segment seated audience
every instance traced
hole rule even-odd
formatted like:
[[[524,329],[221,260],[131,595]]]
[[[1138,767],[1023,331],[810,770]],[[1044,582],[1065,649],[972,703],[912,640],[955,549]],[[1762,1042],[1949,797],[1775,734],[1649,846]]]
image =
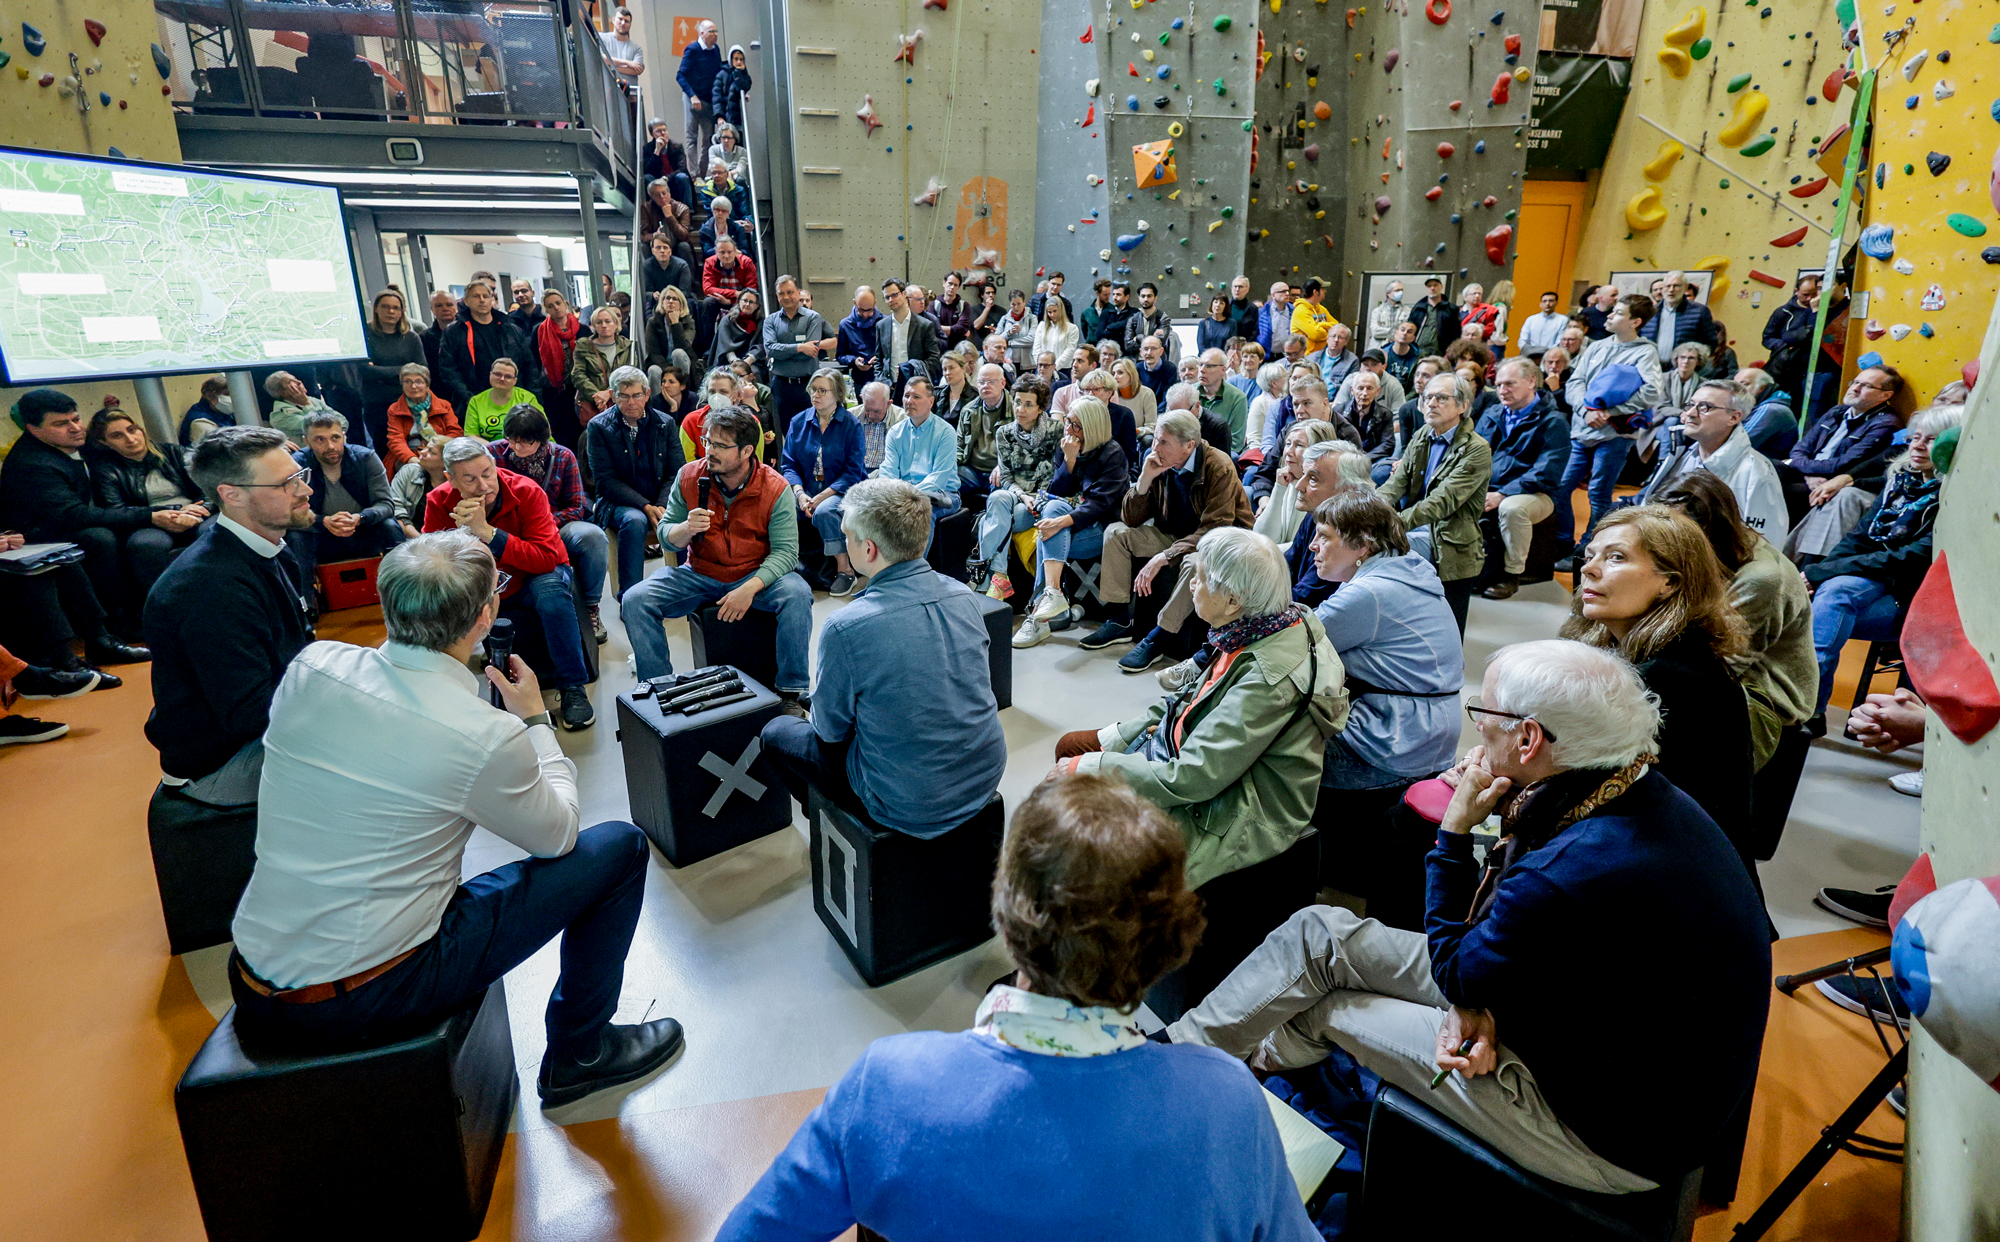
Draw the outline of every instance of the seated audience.
[[[489,387],[473,395],[467,402],[461,421],[465,435],[490,442],[504,437],[504,421],[514,408],[523,404],[542,412],[542,404],[533,392],[518,385],[519,368],[513,359],[503,357],[492,360],[488,376]]]
[[[1311,1066],[1338,1045],[1386,1082],[1410,1093],[1535,1175],[1595,1193],[1635,1193],[1669,1183],[1709,1159],[1714,1141],[1755,1081],[1769,999],[1770,963],[1764,915],[1725,838],[1698,806],[1646,764],[1661,715],[1632,668],[1608,652],[1547,639],[1503,648],[1489,663],[1479,699],[1468,707],[1481,741],[1446,778],[1457,785],[1428,859],[1426,933],[1388,928],[1336,906],[1309,905],[1273,934],[1199,1006],[1167,1029],[1173,1042],[1215,1045],[1264,1072]],[[1642,1075],[1623,1074],[1630,1052],[1603,1035],[1602,1015],[1621,1006],[1629,979],[1670,976],[1691,960],[1704,963],[1702,1005],[1660,1008],[1652,1014],[1648,1038],[1676,1051]],[[1505,835],[1484,868],[1474,859],[1472,830],[1497,809],[1504,813]],[[1431,1091],[1438,1070],[1455,1071]]]
[[[1388,412],[1393,413],[1407,398],[1401,378],[1389,372],[1386,365],[1386,357],[1380,349],[1370,349],[1363,352],[1355,369],[1349,373],[1335,393],[1334,407],[1359,426],[1362,421],[1352,415],[1355,402],[1355,386],[1360,376],[1366,374],[1374,376],[1379,396]]]
[[[1650,504],[1609,514],[1588,546],[1562,636],[1616,652],[1632,663],[1659,701],[1664,721],[1657,739],[1658,771],[1697,803],[1737,849],[1749,879],[1758,882],[1749,828],[1752,748],[1746,696],[1729,662],[1746,650],[1745,626],[1729,599],[1729,585],[1703,530],[1677,510]]]
[[[1060,453],[1034,528],[1037,534],[1033,559],[1037,568],[1030,610],[1011,642],[1017,649],[1034,646],[1049,636],[1049,623],[1069,612],[1071,604],[1061,588],[1068,558],[1100,555],[1106,526],[1118,515],[1131,473],[1122,446],[1111,434],[1111,421],[1102,401],[1093,396],[1077,401],[1061,419]],[[1016,400],[1027,405],[1032,393],[1023,389]]]
[[[1674,348],[1670,367],[1663,370],[1661,400],[1655,411],[1656,418],[1665,419],[1686,408],[1697,386],[1706,380],[1704,374],[1711,357],[1711,351],[1705,343],[1689,341]]]
[[[1317,868],[1292,869],[1280,877],[1259,866],[1287,855],[1307,833],[1326,737],[1342,727],[1348,711],[1341,664],[1316,617],[1292,600],[1290,575],[1278,545],[1246,529],[1219,527],[1203,535],[1193,574],[1195,607],[1210,629],[1207,673],[1159,702],[1146,715],[1095,730],[1071,732],[1058,741],[1056,773],[1115,774],[1177,821],[1189,842],[1188,879],[1205,898],[1209,927],[1191,962],[1148,999],[1157,1015],[1175,1015],[1205,994],[1290,912],[1313,900]]]
[[[1169,654],[1161,648],[1194,611],[1191,555],[1206,534],[1223,527],[1249,528],[1253,520],[1249,502],[1227,453],[1202,441],[1197,415],[1178,409],[1160,417],[1152,450],[1143,459],[1138,477],[1122,498],[1120,519],[1106,528],[1099,591],[1110,617],[1078,645],[1087,651],[1137,639],[1134,649],[1119,660],[1121,670],[1141,673]],[[1158,586],[1164,599],[1155,627],[1140,637],[1131,597],[1153,595]]]
[[[1017,382],[1013,390],[1012,420],[994,433],[995,464],[988,480],[990,488],[976,526],[968,584],[997,600],[1009,600],[1016,591],[1008,570],[1012,536],[1038,526],[1057,467],[1065,421],[1044,408],[1050,398],[1047,386],[1031,376]],[[974,416],[979,417],[981,403],[974,403]],[[982,372],[983,387],[989,378]]]
[[[1566,390],[1568,372],[1572,363],[1572,355],[1564,346],[1556,345],[1543,352],[1539,364],[1543,376],[1537,389],[1554,410],[1564,418],[1566,423],[1573,415],[1573,410],[1569,403]]]
[[[1879,485],[1901,418],[1890,403],[1906,382],[1893,367],[1879,366],[1860,371],[1848,386],[1842,403],[1829,408],[1810,423],[1785,463],[1806,477],[1812,509],[1791,533],[1784,550],[1796,561],[1828,555],[1876,501],[1878,493],[1858,484]]]
[[[403,366],[399,378],[402,396],[390,406],[387,414],[388,442],[383,458],[386,469],[398,470],[415,459],[421,447],[435,442],[440,444],[463,434],[460,422],[451,404],[434,393],[430,383],[430,368],[414,363]]]
[[[212,514],[186,469],[183,452],[178,447],[163,449],[153,444],[141,421],[116,406],[106,406],[93,417],[87,437],[95,452],[90,464],[99,505],[106,510],[148,510],[151,515],[148,524],[125,531],[120,544],[126,566],[142,599],[175,556],[195,540],[200,524]]]
[[[972,818],[993,797],[1006,764],[1006,745],[989,676],[988,632],[976,598],[967,586],[932,571],[923,556],[931,535],[929,503],[907,483],[884,478],[855,484],[842,505],[851,563],[868,584],[855,602],[828,616],[821,633],[810,719],[776,718],[763,731],[764,752],[802,808],[810,787],[879,825],[920,838],[936,838]],[[912,762],[913,756],[951,756],[951,762]]]
[[[1818,669],[1812,638],[1812,602],[1805,581],[1774,544],[1742,523],[1731,488],[1719,477],[1706,471],[1692,471],[1664,489],[1657,502],[1686,514],[1706,534],[1723,573],[1730,578],[1729,599],[1744,623],[1747,647],[1728,661],[1745,693],[1751,730],[1753,771],[1761,770],[1773,755],[1784,732],[1812,716],[1817,699]]]
[[[1652,503],[1675,482],[1694,472],[1706,471],[1725,479],[1735,497],[1742,522],[1752,530],[1774,539],[1790,526],[1783,490],[1773,463],[1754,449],[1742,424],[1750,406],[1750,396],[1738,392],[1730,381],[1699,379],[1681,411],[1674,436],[1661,451],[1659,464],[1638,497],[1638,503]]]
[[[372,300],[370,315],[363,328],[368,359],[354,368],[353,378],[358,381],[361,409],[362,442],[382,455],[388,440],[387,411],[400,394],[400,375],[402,366],[429,362],[421,335],[410,321],[403,294],[392,286],[377,293]],[[526,283],[521,281],[519,288],[527,289]]]
[[[1197,364],[1199,399],[1202,412],[1228,429],[1229,443],[1228,451],[1232,457],[1241,455],[1247,447],[1248,402],[1242,392],[1228,383],[1228,364],[1226,354],[1220,349],[1209,349],[1200,354]]]
[[[466,286],[463,317],[441,336],[434,384],[457,410],[465,410],[472,397],[489,383],[494,360],[503,357],[515,361],[520,384],[533,391],[545,382],[527,334],[512,320],[498,312],[495,288],[477,277]]]
[[[379,458],[369,449],[346,442],[347,418],[331,409],[306,416],[304,432],[305,448],[292,456],[296,465],[308,472],[311,510],[315,519],[301,549],[309,576],[317,565],[378,556],[404,541],[404,533],[396,521],[386,473]]]
[[[1305,511],[1297,505],[1298,490],[1304,479],[1303,452],[1312,445],[1337,439],[1333,425],[1320,419],[1306,419],[1293,422],[1285,437],[1284,448],[1269,492],[1255,502],[1256,518],[1252,528],[1282,546],[1288,546],[1305,518]]]
[[[997,432],[1011,421],[1012,412],[1008,400],[1008,386],[1004,369],[997,364],[978,364],[976,386],[968,385],[964,397],[951,416],[957,427],[957,456],[962,503],[976,507],[987,497],[997,465]],[[947,354],[946,375],[953,373],[952,360],[959,359],[959,372],[965,375],[968,364],[958,355]],[[939,401],[945,400],[943,388],[939,388]]]
[[[1175,364],[1168,358],[1165,346],[1157,335],[1141,334],[1137,339],[1136,347],[1128,340],[1127,355],[1137,352],[1139,381],[1159,398],[1163,399],[1166,392],[1179,381]]]
[[[1503,547],[1502,577],[1482,593],[1486,599],[1505,600],[1517,593],[1532,540],[1534,526],[1554,514],[1556,491],[1569,456],[1568,418],[1555,409],[1541,385],[1538,365],[1522,356],[1499,363],[1497,390],[1500,399],[1475,428],[1491,447],[1492,473],[1484,500],[1484,512],[1494,514]]]
[[[191,447],[208,433],[221,427],[236,425],[232,398],[229,393],[227,381],[220,377],[211,377],[203,380],[198,400],[185,412],[179,426],[178,439],[181,448]]]
[[[202,492],[216,502],[220,515],[162,575],[146,601],[145,632],[153,654],[153,706],[144,731],[159,753],[164,780],[198,801],[222,807],[256,803],[264,755],[262,742],[273,694],[291,661],[313,638],[311,577],[295,558],[287,533],[309,529],[315,521],[306,473],[286,450],[287,438],[275,428],[240,426],[211,431],[191,452],[190,473]]]
[[[994,886],[995,923],[1017,974],[987,993],[969,1031],[910,1033],[877,1040],[834,1087],[722,1228],[721,1242],[830,1237],[856,1223],[904,1242],[938,1242],[965,1237],[969,1221],[990,1237],[1054,1238],[1091,1230],[1150,1236],[1307,1242],[1316,1239],[1259,1089],[1240,1069],[1146,1040],[1133,1015],[1151,984],[1186,960],[1204,925],[1182,873],[1185,849],[1171,820],[1113,780],[1074,777],[1038,787],[1012,819]],[[1087,1151],[1089,1162],[1051,1179],[1049,1151]],[[1218,1153],[1227,1153],[1228,1176],[1218,1177]],[[1186,1141],[1191,1118],[1203,1139]]]
[[[647,323],[650,351],[645,359],[648,373],[678,367],[685,382],[698,352],[696,345],[699,327],[685,292],[674,285],[659,290],[655,298],[655,308]]]
[[[1289,542],[1283,545],[1294,601],[1308,608],[1315,608],[1334,591],[1336,584],[1319,576],[1310,546],[1315,534],[1308,516],[1343,489],[1358,485],[1372,488],[1368,478],[1365,455],[1352,451],[1347,442],[1330,440],[1311,445],[1301,453],[1302,476],[1293,503],[1303,517]],[[1343,469],[1350,457],[1360,458],[1354,465]]]
[[[553,442],[547,416],[536,407],[520,404],[509,413],[503,423],[503,437],[488,446],[498,466],[536,482],[548,497],[552,516],[569,557],[577,598],[587,605],[594,642],[602,645],[609,639],[600,616],[600,602],[607,568],[608,552],[605,528],[591,520],[591,505],[584,495],[578,458],[569,448]]]
[[[1361,435],[1357,447],[1369,456],[1371,464],[1391,460],[1398,449],[1394,414],[1402,402],[1393,400],[1382,388],[1382,378],[1364,367],[1356,371],[1344,381],[1342,392],[1346,399],[1345,406],[1336,404],[1335,408]]]
[[[812,590],[795,570],[798,554],[798,522],[792,491],[778,471],[756,459],[761,426],[751,414],[731,406],[710,406],[702,427],[705,456],[683,466],[667,496],[666,511],[657,524],[659,543],[685,555],[683,564],[662,569],[624,593],[620,604],[641,681],[671,675],[673,669],[663,626],[665,619],[688,616],[713,603],[722,622],[739,622],[752,608],[776,614],[777,691],[791,712],[803,715],[808,682],[807,660],[812,628]]]
[[[755,289],[743,289],[735,295],[734,304],[729,313],[716,317],[712,343],[707,361],[710,366],[720,368],[741,361],[760,363],[765,360],[763,333],[764,322],[759,294]]]
[[[735,240],[729,237],[716,238],[714,252],[705,258],[702,265],[701,293],[708,306],[707,313],[719,318],[735,305],[741,291],[757,289],[756,266],[747,253],[741,253]]]
[[[1166,392],[1162,405],[1162,412],[1182,411],[1195,415],[1201,428],[1202,440],[1229,456],[1235,438],[1229,426],[1200,404],[1201,390],[1199,384],[1190,379],[1174,383]],[[1192,356],[1184,360],[1184,366],[1190,370],[1198,370],[1198,359]]]
[[[881,283],[882,296],[887,302],[887,311],[877,315],[874,321],[876,370],[875,377],[891,385],[891,401],[897,399],[905,380],[920,374],[933,380],[941,375],[942,340],[936,323],[913,308],[904,282],[892,278]]]
[[[659,369],[653,393],[648,400],[648,408],[665,419],[675,428],[677,436],[680,422],[694,412],[697,407],[696,395],[690,387],[687,369],[676,363],[671,363]],[[653,378],[649,368],[649,379]]]
[[[708,201],[709,216],[699,228],[699,243],[704,259],[718,254],[718,241],[725,238],[732,241],[739,252],[746,256],[756,252],[748,228],[735,217],[735,205],[728,193],[716,193]],[[712,185],[719,181],[725,181],[726,166],[712,164]]]
[[[1338,392],[1344,382],[1359,366],[1359,357],[1349,346],[1352,340],[1352,329],[1342,323],[1336,323],[1327,330],[1325,347],[1319,358],[1319,373],[1330,392]]]
[[[1964,406],[1933,406],[1912,418],[1905,451],[1890,464],[1882,494],[1853,529],[1823,558],[1807,566],[1803,574],[1812,591],[1813,636],[1820,670],[1814,731],[1824,731],[1824,718],[1840,656],[1849,638],[1877,641],[1899,637],[1902,616],[1933,562],[1933,535],[1942,481],[1929,454],[1938,436],[1962,424]]]
[[[889,430],[904,420],[905,416],[901,408],[891,404],[889,385],[880,381],[870,381],[860,388],[861,404],[856,416],[861,427],[866,448],[865,464],[871,476],[879,467],[886,452],[886,441]]]
[[[829,594],[841,598],[852,594],[857,583],[841,526],[844,495],[867,476],[865,435],[859,422],[847,406],[847,373],[832,364],[822,366],[808,381],[809,408],[793,416],[785,437],[781,463],[784,480],[792,486],[800,517],[811,522],[826,554],[834,558],[836,571],[828,589]]]
[[[630,366],[621,367],[606,380],[614,393],[614,406],[593,417],[585,430],[585,444],[596,497],[591,518],[601,531],[617,536],[617,590],[619,599],[644,579],[647,541],[650,534],[666,516],[675,482],[686,461],[681,433],[668,419],[648,407],[648,383],[645,374]]]
[[[595,723],[587,688],[588,675],[577,618],[572,569],[546,492],[533,480],[497,466],[486,444],[466,436],[447,442],[442,454],[448,480],[428,495],[423,529],[426,534],[457,529],[467,531],[489,550],[500,571],[498,615],[516,620],[532,612],[542,631],[560,698],[560,721],[565,730],[581,730]]]
[[[308,415],[333,409],[322,398],[309,393],[304,382],[290,372],[280,370],[268,375],[263,383],[266,393],[273,398],[273,406],[266,420],[269,425],[283,432],[294,445],[302,445],[304,441],[304,423]]]
[[[1266,420],[1263,461],[1250,472],[1247,486],[1254,500],[1268,495],[1273,484],[1281,455],[1279,449],[1293,422],[1315,419],[1332,423],[1339,438],[1358,445],[1365,439],[1360,430],[1332,409],[1326,387],[1311,367],[1296,367],[1291,370],[1284,401],[1271,408]]]
[[[1492,477],[1492,448],[1476,431],[1467,412],[1471,404],[1472,382],[1463,374],[1442,373],[1430,380],[1423,394],[1426,431],[1412,437],[1389,479],[1379,489],[1399,510],[1404,525],[1413,535],[1422,532],[1421,546],[1427,558],[1436,565],[1462,638],[1472,589],[1485,564],[1479,523]]]
[[[105,615],[83,566],[69,562],[32,574],[0,573],[0,644],[31,656],[30,665],[65,673],[96,674],[94,689],[122,688],[123,680],[98,665],[142,662],[150,657],[144,647],[127,647],[105,630]],[[0,552],[15,552],[29,541],[22,533],[0,531]],[[85,637],[83,657],[77,654],[77,638]]]
[[[872,477],[896,479],[907,482],[931,499],[934,520],[958,511],[962,504],[956,450],[956,436],[953,427],[931,412],[936,393],[930,379],[915,374],[906,381],[904,392],[904,419],[892,425],[885,438],[883,458]]]
[[[1246,441],[1257,448],[1261,457],[1267,427],[1274,412],[1285,397],[1286,371],[1281,363],[1267,363],[1260,367],[1255,377],[1256,391],[1250,395],[1247,412]]]
[[[272,779],[259,805],[258,861],[235,918],[229,975],[240,1031],[271,1046],[309,1048],[398,1038],[460,1008],[560,933],[563,939],[561,970],[546,1011],[548,1046],[537,1077],[542,1107],[553,1108],[656,1071],[681,1048],[683,1031],[672,1017],[627,1027],[611,1024],[644,891],[649,847],[631,823],[611,822],[581,830],[575,768],[560,749],[533,672],[519,655],[479,680],[466,670],[500,610],[495,559],[471,531],[429,533],[386,556],[379,579],[388,641],[379,648],[315,642],[289,668],[271,705],[266,764]],[[460,884],[465,850],[475,823],[532,855]],[[485,702],[488,686],[499,693],[504,711]]]
[[[1654,317],[1654,302],[1643,294],[1619,298],[1603,319],[1608,335],[1587,345],[1569,372],[1566,394],[1572,410],[1569,459],[1555,497],[1558,544],[1565,550],[1588,543],[1590,530],[1611,507],[1614,490],[1636,438],[1636,423],[1649,420],[1649,411],[1659,404],[1662,380],[1657,343],[1639,335],[1643,326]],[[1590,393],[1594,380],[1616,367],[1632,367],[1640,382],[1628,400],[1605,407],[1602,401],[1593,404]],[[1575,489],[1586,484],[1591,524],[1580,538],[1575,535],[1572,499]],[[1573,573],[1578,558],[1572,557],[1557,569]]]
[[[426,442],[415,460],[405,463],[390,480],[391,501],[397,521],[407,540],[421,534],[421,525],[429,492],[446,481],[441,449],[448,440],[435,438]]]
[[[614,371],[633,366],[633,343],[620,334],[624,322],[616,307],[600,306],[592,312],[589,322],[591,336],[576,341],[568,380],[578,412],[592,417],[610,409],[616,401],[609,378]]]
[[[1735,389],[1752,399],[1753,410],[1743,425],[1754,449],[1775,461],[1784,461],[1789,457],[1799,435],[1799,428],[1789,396],[1778,388],[1776,380],[1767,372],[1758,368],[1745,368],[1736,373],[1733,381]]]
[[[1134,414],[1136,428],[1147,433],[1146,440],[1150,442],[1150,432],[1156,422],[1158,413],[1158,395],[1143,384],[1138,364],[1128,357],[1119,357],[1108,368],[1117,380],[1116,401],[1130,408]]]
[[[1079,377],[1080,396],[1095,399],[1106,406],[1113,436],[1124,452],[1128,463],[1138,461],[1140,446],[1136,417],[1132,409],[1117,400],[1117,383],[1110,371],[1098,368]]]
[[[1716,319],[1713,323],[1713,340],[1710,345],[1710,359],[1702,371],[1704,378],[1731,381],[1741,368],[1740,360],[1729,342],[1728,328],[1720,321]]]
[[[1196,349],[1204,353],[1211,349],[1225,349],[1229,340],[1237,335],[1235,322],[1230,315],[1230,299],[1226,292],[1218,291],[1210,296],[1208,316],[1196,324]]]

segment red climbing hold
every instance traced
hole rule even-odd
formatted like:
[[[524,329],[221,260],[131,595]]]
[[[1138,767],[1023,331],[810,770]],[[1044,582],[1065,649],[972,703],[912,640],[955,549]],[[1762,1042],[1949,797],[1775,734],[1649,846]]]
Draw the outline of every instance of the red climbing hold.
[[[1453,144],[1449,142],[1440,142],[1437,147],[1437,154],[1441,159],[1451,157],[1455,152],[1455,148]]]
[[[1976,743],[2000,721],[2000,690],[1986,662],[1964,633],[1946,554],[1940,551],[1910,605],[1900,639],[1909,678],[1926,705],[1953,734],[1968,745]]]
[[[1824,190],[1829,183],[1829,178],[1823,177],[1791,189],[1788,193],[1792,196],[1798,198],[1809,198]]]
[[[1135,77],[1140,76],[1139,72],[1133,62],[1128,62],[1128,74]]]
[[[1784,279],[1758,270],[1752,269],[1749,274],[1750,278],[1770,287],[1782,289],[1786,287],[1787,283]]]
[[[1836,100],[1844,83],[1845,67],[1836,67],[1827,76],[1822,84],[1821,95],[1826,102],[1831,103]]]
[[[1514,232],[1512,224],[1502,224],[1489,231],[1485,236],[1485,249],[1490,260],[1497,265],[1504,265],[1506,261],[1506,253]]]
[[[1771,240],[1769,244],[1775,248],[1787,248],[1797,245],[1807,236],[1809,228],[1802,226],[1793,231]]]
[[[94,46],[100,46],[107,32],[106,25],[94,19],[85,19],[84,24],[86,32]]]
[[[1441,199],[1443,192],[1442,187],[1436,186],[1431,186],[1425,193],[1424,197],[1430,201],[1435,202]]]
[[[1094,25],[1092,26],[1087,26],[1085,32],[1079,37],[1078,42],[1085,44],[1089,44],[1094,42]]]
[[[1432,24],[1442,26],[1449,20],[1452,11],[1451,0],[1426,0],[1424,11],[1427,18]]]
[[[1462,107],[1463,100],[1450,100],[1449,109],[1455,112],[1459,111]]]
[[[1084,128],[1095,123],[1095,106],[1094,101],[1088,107],[1086,115],[1081,124]]]
[[[1358,14],[1356,8],[1350,8],[1346,10],[1346,26],[1350,29],[1354,28]]]
[[[1482,206],[1488,208],[1496,206],[1498,201],[1496,196],[1488,195],[1482,201]]]
[[[1512,74],[1504,72],[1498,75],[1490,93],[1490,102],[1494,105],[1506,105],[1509,101],[1512,78]]]
[[[1504,36],[1503,40],[1505,52],[1510,55],[1519,55],[1522,49],[1522,39],[1518,33],[1511,33]]]

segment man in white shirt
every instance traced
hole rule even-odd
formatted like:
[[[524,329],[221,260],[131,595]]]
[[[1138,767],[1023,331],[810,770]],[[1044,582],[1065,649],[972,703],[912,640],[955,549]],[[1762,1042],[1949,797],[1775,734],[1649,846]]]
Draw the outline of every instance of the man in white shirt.
[[[892,278],[883,282],[880,288],[888,309],[875,320],[879,379],[891,384],[891,400],[901,399],[903,386],[911,376],[920,375],[933,378],[938,374],[942,356],[941,339],[936,322],[923,315],[921,306],[912,302],[916,289]]]
[[[1549,291],[1540,295],[1538,313],[1525,319],[1517,336],[1517,351],[1539,365],[1541,354],[1560,343],[1563,332],[1568,326],[1570,320],[1556,310],[1559,300],[1557,293]]]
[[[599,40],[606,59],[624,85],[634,86],[645,70],[644,49],[630,38],[634,16],[629,8],[621,6],[616,10],[612,31],[599,32]]]
[[[1789,515],[1781,482],[1770,459],[1754,449],[1741,425],[1754,404],[1749,394],[1737,392],[1732,383],[1720,380],[1698,386],[1680,414],[1679,430],[1687,441],[1676,449],[1662,453],[1660,464],[1638,498],[1638,503],[1650,503],[1670,489],[1672,482],[1700,468],[1713,472],[1730,486],[1744,524],[1777,544],[1789,527]]]
[[[498,616],[499,575],[491,553],[474,535],[457,530],[422,535],[384,556],[378,580],[388,641],[379,649],[315,642],[293,661],[272,702],[259,803],[256,868],[236,914],[230,976],[240,1031],[281,1046],[324,1047],[390,1040],[441,1021],[560,933],[563,967],[545,1013],[549,1045],[538,1077],[543,1108],[563,1105],[654,1072],[672,1059],[684,1042],[680,1024],[668,1017],[630,1027],[610,1025],[643,895],[648,842],[632,823],[608,822],[580,831],[575,769],[560,749],[535,676],[517,655],[507,675],[488,667],[483,683],[467,669]],[[460,883],[464,850],[476,823],[532,855]],[[489,685],[506,710],[487,704]]]

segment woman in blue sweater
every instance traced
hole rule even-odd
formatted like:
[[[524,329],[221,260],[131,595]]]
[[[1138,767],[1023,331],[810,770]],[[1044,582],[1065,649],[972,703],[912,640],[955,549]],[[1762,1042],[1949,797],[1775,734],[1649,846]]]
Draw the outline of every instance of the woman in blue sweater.
[[[858,421],[847,407],[847,377],[838,367],[824,366],[807,381],[811,407],[794,415],[787,429],[781,457],[782,475],[794,490],[800,516],[809,520],[819,535],[826,553],[836,560],[836,573],[828,588],[832,596],[850,596],[856,584],[841,526],[841,499],[849,488],[867,477],[865,437]]]
[[[877,1040],[831,1091],[720,1230],[719,1242],[832,1239],[856,1223],[898,1242],[1131,1237],[1285,1241],[1319,1238],[1304,1209],[1261,1090],[1245,1067],[1217,1049],[1151,1043],[1132,1016],[1150,983],[1187,960],[1204,927],[1198,901],[1185,885],[1183,834],[1164,814],[1113,778],[1070,776],[1040,785],[1016,813],[1004,845],[992,903],[995,924],[1020,973],[988,992],[969,1031],[912,1033]]]

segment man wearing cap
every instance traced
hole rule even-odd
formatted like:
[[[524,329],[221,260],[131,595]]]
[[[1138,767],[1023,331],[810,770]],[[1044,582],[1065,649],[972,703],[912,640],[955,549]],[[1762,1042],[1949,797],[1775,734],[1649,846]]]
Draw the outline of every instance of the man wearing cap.
[[[1458,310],[1444,298],[1444,281],[1433,275],[1425,280],[1427,296],[1410,309],[1408,319],[1418,327],[1414,344],[1419,355],[1440,355],[1462,335]]]

